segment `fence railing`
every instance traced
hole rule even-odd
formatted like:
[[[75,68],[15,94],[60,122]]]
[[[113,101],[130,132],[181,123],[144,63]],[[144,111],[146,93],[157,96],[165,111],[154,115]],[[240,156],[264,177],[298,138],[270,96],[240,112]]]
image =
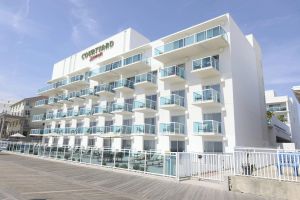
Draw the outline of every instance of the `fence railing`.
[[[139,172],[147,174],[152,174],[180,179],[185,178],[190,178],[205,179],[219,181],[225,181],[227,176],[244,176],[253,177],[283,181],[290,181],[297,182],[300,180],[299,176],[300,154],[300,150],[265,149],[261,148],[236,148],[233,153],[203,153],[181,152],[138,151],[126,149],[119,150],[109,149],[102,149],[91,147],[85,148],[81,147],[59,146],[50,146],[40,143],[29,143],[6,141],[0,141],[0,150],[8,151],[20,154],[24,154],[41,157],[73,162],[88,164],[93,164],[105,167],[125,169],[131,171]]]

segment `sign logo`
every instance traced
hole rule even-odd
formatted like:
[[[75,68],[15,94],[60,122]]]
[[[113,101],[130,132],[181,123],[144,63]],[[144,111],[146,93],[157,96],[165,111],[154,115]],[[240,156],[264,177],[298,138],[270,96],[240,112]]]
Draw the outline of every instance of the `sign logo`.
[[[93,49],[86,52],[81,55],[83,56],[81,56],[83,60],[88,59],[89,57],[89,61],[92,61],[97,58],[103,56],[103,53],[104,51],[109,49],[113,47],[114,45],[114,41],[109,41],[111,42],[108,42]]]

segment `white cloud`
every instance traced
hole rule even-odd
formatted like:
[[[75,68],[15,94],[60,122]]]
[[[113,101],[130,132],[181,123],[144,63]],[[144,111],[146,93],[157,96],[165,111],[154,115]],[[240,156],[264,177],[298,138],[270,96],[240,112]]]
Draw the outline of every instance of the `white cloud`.
[[[87,40],[86,38],[90,37],[97,38],[101,37],[101,35],[99,29],[99,24],[88,8],[86,2],[85,2],[81,0],[69,0],[69,1],[71,5],[71,17],[72,27],[71,38],[74,44],[80,47],[84,47]]]

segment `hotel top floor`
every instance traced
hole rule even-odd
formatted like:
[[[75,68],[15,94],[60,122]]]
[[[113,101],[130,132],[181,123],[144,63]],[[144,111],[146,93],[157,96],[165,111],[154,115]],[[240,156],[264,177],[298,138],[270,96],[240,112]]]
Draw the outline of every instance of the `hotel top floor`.
[[[123,75],[135,73],[136,74],[146,71],[152,71],[157,70],[162,66],[171,66],[179,60],[186,59],[202,52],[205,55],[207,51],[215,50],[222,51],[223,48],[230,46],[231,35],[231,31],[240,32],[240,31],[228,13],[215,18],[159,39],[151,42],[144,36],[133,29],[129,28],[98,43],[66,58],[54,64],[52,78],[48,81],[48,85],[38,91],[39,94],[48,95],[48,91],[59,87],[75,80],[84,78],[101,82],[105,82],[112,77],[106,76],[96,77],[100,73],[114,70],[116,74]],[[251,34],[250,36],[245,36],[249,42],[251,46],[255,46],[260,52],[259,46]],[[150,70],[145,68],[151,66]]]

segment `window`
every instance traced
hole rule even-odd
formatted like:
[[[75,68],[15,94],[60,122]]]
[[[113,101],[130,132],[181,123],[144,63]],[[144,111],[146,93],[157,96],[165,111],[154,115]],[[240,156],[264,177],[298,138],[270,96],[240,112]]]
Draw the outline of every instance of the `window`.
[[[81,138],[79,137],[75,137],[75,146],[81,146]]]
[[[112,140],[111,138],[107,139],[103,139],[103,148],[111,148]]]
[[[95,145],[95,138],[89,138],[88,141],[88,146],[90,147],[94,147]]]
[[[64,137],[63,140],[63,146],[68,146],[69,144],[69,138],[68,137]]]
[[[203,120],[212,120],[216,121],[221,122],[221,113],[209,113],[207,114],[203,114]]]
[[[49,143],[49,138],[44,138],[44,143],[47,144]]]
[[[122,140],[122,149],[131,149],[131,140]]]
[[[57,146],[58,142],[59,137],[58,139],[58,137],[54,137],[52,143],[53,146]]]
[[[222,142],[206,141],[208,142],[204,142],[204,152],[209,152],[222,153],[223,151],[223,144]]]
[[[156,125],[156,119],[154,118],[145,118],[144,121],[145,124]]]
[[[155,150],[156,149],[155,146],[155,140],[144,140],[144,150]]]
[[[185,150],[185,142],[183,141],[171,141],[171,152],[184,152]]]

